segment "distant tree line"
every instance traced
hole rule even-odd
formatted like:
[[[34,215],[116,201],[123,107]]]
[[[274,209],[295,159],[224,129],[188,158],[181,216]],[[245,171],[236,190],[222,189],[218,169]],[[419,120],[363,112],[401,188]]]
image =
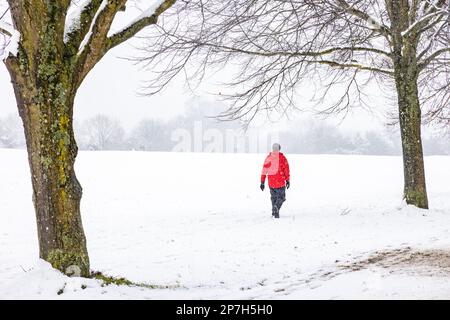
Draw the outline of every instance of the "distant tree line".
[[[208,138],[202,134],[209,132],[222,133],[226,138],[226,131],[233,130],[236,134],[237,139],[233,144],[244,143],[244,147],[232,149],[231,152],[252,152],[250,146],[250,137],[243,131],[238,123],[218,121],[211,116],[219,112],[209,108],[210,114],[204,112],[207,108],[201,105],[187,109],[187,113],[168,121],[148,118],[142,120],[130,130],[125,130],[120,121],[109,116],[100,114],[80,122],[75,122],[75,130],[77,134],[77,142],[80,150],[126,150],[149,151],[174,151],[179,143],[179,130],[190,134],[193,140],[197,139],[199,134],[205,143],[198,147],[191,140],[191,147],[182,150],[201,152],[217,152],[214,148],[208,147]],[[278,132],[277,138],[283,146],[283,150],[290,153],[307,154],[350,154],[373,155],[401,155],[401,148],[398,129],[394,127],[388,127],[383,131],[362,131],[346,132],[337,126],[332,125],[324,121],[298,121],[291,124],[297,130],[286,129]],[[0,118],[0,148],[23,148],[25,144],[22,127],[19,118],[13,114]],[[426,155],[450,155],[450,139],[444,139],[441,132],[427,134],[424,138],[424,147]],[[204,133],[195,132],[200,126]],[[230,149],[223,149],[218,152],[230,152]],[[259,150],[264,153],[267,149]]]

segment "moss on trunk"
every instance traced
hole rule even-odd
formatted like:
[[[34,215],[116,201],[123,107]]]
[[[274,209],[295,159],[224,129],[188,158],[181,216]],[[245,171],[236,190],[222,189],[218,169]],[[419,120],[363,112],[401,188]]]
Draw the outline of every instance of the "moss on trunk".
[[[33,197],[37,220],[40,254],[41,258],[51,263],[53,267],[67,274],[89,275],[89,261],[80,213],[80,205],[82,190],[74,171],[74,165],[77,152],[77,148],[73,133],[72,122],[69,114],[71,107],[67,105],[63,106],[48,102],[44,104],[26,104],[20,107],[23,120],[29,156],[29,162],[32,175]],[[43,88],[35,88],[39,93]]]
[[[403,155],[404,177],[404,197],[407,203],[424,209],[428,209],[428,200],[426,188],[425,172],[423,154],[423,150],[421,136],[421,113],[417,81],[416,77],[410,77],[408,72],[401,74],[397,80],[398,103],[399,109],[399,119],[401,134]]]

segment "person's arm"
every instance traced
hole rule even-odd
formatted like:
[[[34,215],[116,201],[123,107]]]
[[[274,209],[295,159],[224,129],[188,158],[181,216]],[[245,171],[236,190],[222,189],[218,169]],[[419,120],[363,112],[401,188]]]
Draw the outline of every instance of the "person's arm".
[[[284,168],[284,174],[286,181],[286,185],[288,189],[290,186],[290,171],[289,164],[287,158],[284,158],[285,163]]]
[[[270,162],[269,157],[267,157],[264,162],[261,175],[261,184],[260,186],[261,190],[264,190],[264,186],[267,174],[270,167]]]
[[[267,169],[266,171],[264,167],[261,175],[261,184],[264,184],[266,179],[267,171]]]

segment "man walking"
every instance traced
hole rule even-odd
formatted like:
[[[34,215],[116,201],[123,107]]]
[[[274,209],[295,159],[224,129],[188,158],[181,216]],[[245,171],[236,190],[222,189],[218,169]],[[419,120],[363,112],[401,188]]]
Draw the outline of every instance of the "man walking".
[[[290,185],[290,176],[289,165],[287,160],[283,153],[280,152],[281,148],[280,144],[274,143],[272,147],[272,150],[266,158],[263,167],[261,177],[261,183],[260,188],[264,192],[266,176],[268,176],[268,184],[270,189],[272,205],[272,216],[275,218],[279,218],[279,212],[283,203],[286,199],[285,192],[286,188],[289,189]]]

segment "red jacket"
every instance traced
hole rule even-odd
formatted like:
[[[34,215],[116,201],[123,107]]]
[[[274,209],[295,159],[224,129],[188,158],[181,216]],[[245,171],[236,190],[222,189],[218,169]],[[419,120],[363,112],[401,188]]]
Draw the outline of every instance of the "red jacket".
[[[265,159],[262,171],[261,178],[261,183],[265,183],[266,175],[268,175],[268,183],[270,188],[280,188],[286,186],[285,182],[290,180],[290,174],[289,165],[287,160],[283,153],[280,152],[276,153],[271,152]]]

